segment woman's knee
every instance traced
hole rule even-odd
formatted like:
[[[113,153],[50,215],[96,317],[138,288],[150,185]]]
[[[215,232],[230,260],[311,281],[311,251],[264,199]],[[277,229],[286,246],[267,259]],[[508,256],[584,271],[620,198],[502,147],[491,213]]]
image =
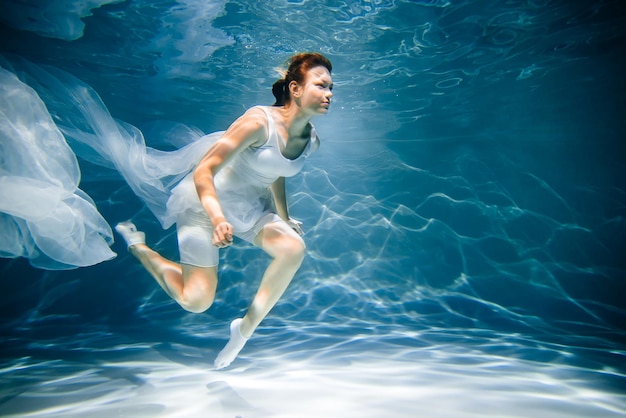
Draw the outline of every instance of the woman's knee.
[[[293,241],[291,245],[290,246],[290,254],[295,257],[298,258],[303,259],[305,255],[306,251],[306,246],[304,240],[299,236],[295,236],[297,237],[293,237]]]
[[[183,296],[182,300],[179,303],[183,309],[191,313],[202,313],[209,309],[212,305],[214,300],[214,295],[203,294],[199,295],[194,295],[188,296]]]
[[[281,223],[273,223],[266,226],[260,235],[260,246],[274,258],[287,258],[301,263],[305,255],[306,249],[304,241],[298,234],[285,224]]]
[[[217,284],[217,276],[215,267],[196,267],[183,264],[183,275],[184,285],[181,297],[178,303],[186,310],[193,313],[200,313],[205,311],[210,308],[214,301]]]
[[[286,235],[277,239],[276,245],[277,249],[276,258],[283,258],[295,263],[300,264],[304,259],[306,251],[306,247],[304,242],[300,236],[293,234],[295,235]]]

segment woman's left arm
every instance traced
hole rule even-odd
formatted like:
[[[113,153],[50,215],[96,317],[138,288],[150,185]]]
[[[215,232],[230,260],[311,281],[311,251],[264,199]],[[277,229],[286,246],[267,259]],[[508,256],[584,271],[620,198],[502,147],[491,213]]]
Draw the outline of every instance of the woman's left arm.
[[[297,234],[302,235],[304,234],[302,227],[302,223],[294,219],[290,218],[286,199],[285,182],[285,177],[280,177],[271,185],[271,190],[274,197],[275,205],[277,213]]]
[[[289,219],[288,206],[287,206],[285,186],[285,177],[279,177],[271,186],[271,190],[273,195],[276,209],[278,214],[283,220],[288,221]]]
[[[287,209],[287,193],[285,193],[285,177],[280,177],[272,184],[271,189],[274,196],[274,202],[276,206],[276,211],[281,218],[299,235],[304,235],[304,231],[302,229],[302,222],[296,220],[289,217],[289,209]]]

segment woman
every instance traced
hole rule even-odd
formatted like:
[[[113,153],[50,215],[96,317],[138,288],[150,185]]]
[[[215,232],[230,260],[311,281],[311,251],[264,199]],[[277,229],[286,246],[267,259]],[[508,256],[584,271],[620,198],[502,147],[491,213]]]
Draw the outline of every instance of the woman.
[[[273,258],[263,276],[258,290],[245,316],[234,320],[230,326],[230,340],[214,361],[217,369],[226,367],[233,361],[254,331],[283,294],[302,262],[305,250],[300,223],[289,217],[285,193],[285,178],[297,174],[301,169],[306,158],[317,149],[319,142],[310,120],[314,116],[327,113],[332,95],[331,63],[322,54],[306,53],[293,56],[284,78],[274,83],[273,90],[276,101],[273,107],[253,107],[236,120],[209,150],[192,173],[174,189],[168,205],[168,211],[179,207],[176,224],[181,260],[180,265],[165,259],[145,245],[145,235],[129,222],[120,223],[115,228],[126,240],[130,252],[137,258],[169,296],[190,312],[203,312],[213,304],[217,283],[218,249],[230,246],[233,242],[233,236],[237,236],[261,248]]]

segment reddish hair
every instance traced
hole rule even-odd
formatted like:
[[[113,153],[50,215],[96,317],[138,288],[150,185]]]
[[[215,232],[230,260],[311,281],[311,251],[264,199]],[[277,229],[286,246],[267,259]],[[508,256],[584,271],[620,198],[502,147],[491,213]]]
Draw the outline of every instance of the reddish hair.
[[[289,85],[291,81],[295,81],[299,84],[303,84],[305,80],[307,72],[314,67],[322,66],[332,73],[332,64],[326,57],[319,53],[302,53],[293,56],[287,61],[289,64],[288,69],[283,78],[276,81],[273,85],[272,92],[276,99],[274,106],[282,106],[290,101]]]

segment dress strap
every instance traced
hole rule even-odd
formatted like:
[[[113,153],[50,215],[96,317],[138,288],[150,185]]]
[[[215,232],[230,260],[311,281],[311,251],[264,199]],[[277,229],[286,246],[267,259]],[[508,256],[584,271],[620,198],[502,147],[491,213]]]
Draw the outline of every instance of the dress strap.
[[[268,106],[256,106],[263,110],[267,117],[268,123],[268,139],[266,143],[271,143],[273,138],[273,142],[275,146],[279,146],[278,142],[279,140],[283,141],[283,147],[286,146],[285,140],[276,133],[275,124],[274,119]],[[311,136],[309,142],[301,154],[297,159],[302,157],[306,158],[312,153],[319,147],[319,142],[315,128],[311,123]]]
[[[272,137],[276,137],[276,133],[274,120],[270,111],[267,107],[268,106],[258,106],[258,108],[262,109],[266,115],[268,123],[268,138],[267,143],[270,143]]]

